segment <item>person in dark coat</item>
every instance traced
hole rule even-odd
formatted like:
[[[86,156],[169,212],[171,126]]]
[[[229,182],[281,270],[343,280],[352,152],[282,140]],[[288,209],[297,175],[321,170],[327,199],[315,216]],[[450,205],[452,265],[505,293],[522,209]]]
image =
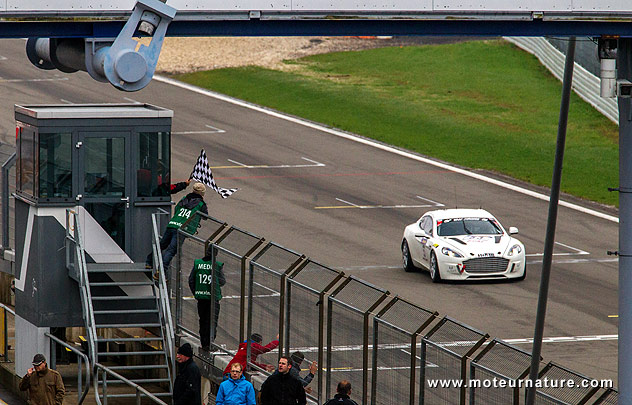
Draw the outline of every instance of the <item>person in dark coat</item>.
[[[291,354],[290,359],[290,363],[291,367],[289,373],[293,377],[299,380],[305,388],[306,393],[310,395],[311,391],[312,391],[310,387],[306,387],[311,383],[318,369],[318,363],[315,361],[311,362],[309,366],[309,370],[308,374],[303,377],[300,376],[301,366],[305,358],[304,354],[300,351],[296,351]],[[278,370],[274,372],[278,374]]]
[[[284,356],[280,358],[278,365],[278,372],[269,376],[263,384],[261,390],[261,405],[306,405],[306,394],[301,381],[290,375],[291,364],[288,357]]]
[[[19,385],[20,391],[28,391],[29,395],[29,403],[33,405],[62,405],[65,394],[65,389],[61,375],[57,371],[48,369],[45,356],[42,354],[36,354],[33,359],[33,367],[28,369],[26,374],[22,379]]]
[[[338,383],[337,389],[337,393],[334,397],[328,401],[323,405],[357,405],[357,403],[350,399],[351,391],[351,384],[348,380],[343,380]]]
[[[186,343],[179,347],[176,357],[178,364],[178,373],[173,386],[173,405],[201,405],[201,374],[197,365],[193,360],[193,351],[190,343]]]
[[[167,227],[160,241],[160,246],[162,254],[163,266],[167,276],[170,263],[177,252],[177,232],[188,219],[193,218],[183,230],[193,235],[197,230],[197,226],[201,217],[195,213],[198,211],[208,215],[208,208],[204,200],[204,195],[207,188],[201,183],[195,183],[193,187],[193,192],[188,194],[179,201],[175,208],[173,216],[167,225]],[[149,269],[153,268],[153,253],[149,253],[146,259],[145,267]]]

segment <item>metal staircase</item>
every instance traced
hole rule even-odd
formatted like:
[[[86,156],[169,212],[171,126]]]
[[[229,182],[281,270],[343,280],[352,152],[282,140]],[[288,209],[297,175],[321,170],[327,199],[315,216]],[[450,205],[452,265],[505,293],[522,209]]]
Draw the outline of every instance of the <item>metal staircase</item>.
[[[79,282],[90,356],[94,369],[94,386],[98,403],[107,404],[108,399],[121,398],[136,398],[150,391],[154,401],[159,397],[169,403],[172,395],[173,337],[170,313],[166,296],[166,286],[155,285],[150,270],[145,269],[144,264],[130,263],[85,263],[85,257],[76,213],[68,209],[67,218],[67,237],[75,246],[74,260],[68,260],[70,276]],[[74,235],[70,235],[70,229],[74,229]],[[138,385],[143,388],[139,393]]]

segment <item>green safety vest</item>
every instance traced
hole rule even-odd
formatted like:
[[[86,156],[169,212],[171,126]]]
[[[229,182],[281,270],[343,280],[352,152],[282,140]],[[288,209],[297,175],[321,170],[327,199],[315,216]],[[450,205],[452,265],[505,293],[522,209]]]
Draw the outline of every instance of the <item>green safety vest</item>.
[[[192,209],[188,209],[178,204],[175,209],[175,212],[173,216],[167,226],[169,228],[179,228],[187,221],[193,216],[193,219],[187,225],[186,229],[182,229],[190,234],[194,234],[197,230],[197,228],[201,218],[200,215],[195,215],[196,212],[200,210],[204,203],[205,202],[201,201]]]
[[[194,263],[195,279],[195,291],[194,295],[196,299],[211,299],[211,285],[212,269],[211,271],[212,261],[205,261],[201,259],[196,259]],[[215,291],[215,300],[218,301],[222,299],[221,289],[219,282],[217,273],[223,268],[224,263],[216,260]]]

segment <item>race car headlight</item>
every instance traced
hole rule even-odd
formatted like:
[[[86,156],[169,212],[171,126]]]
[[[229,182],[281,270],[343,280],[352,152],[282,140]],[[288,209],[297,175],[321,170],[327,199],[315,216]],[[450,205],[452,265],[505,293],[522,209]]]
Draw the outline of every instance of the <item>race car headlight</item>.
[[[522,252],[522,248],[520,245],[516,244],[511,247],[508,252],[508,256],[514,256],[519,254]]]
[[[451,257],[455,257],[459,258],[463,257],[461,254],[453,250],[446,247],[443,247],[441,250],[442,253],[447,256]]]

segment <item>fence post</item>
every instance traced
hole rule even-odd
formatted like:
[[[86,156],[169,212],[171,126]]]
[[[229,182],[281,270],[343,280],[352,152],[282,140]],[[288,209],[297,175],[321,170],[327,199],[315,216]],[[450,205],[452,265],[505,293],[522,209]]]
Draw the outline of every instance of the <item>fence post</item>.
[[[2,345],[1,350],[4,362],[8,361],[8,338],[7,317],[5,308],[0,307],[0,311],[2,315],[0,318],[0,322],[2,322],[2,329],[3,335],[1,341],[0,341]]]

